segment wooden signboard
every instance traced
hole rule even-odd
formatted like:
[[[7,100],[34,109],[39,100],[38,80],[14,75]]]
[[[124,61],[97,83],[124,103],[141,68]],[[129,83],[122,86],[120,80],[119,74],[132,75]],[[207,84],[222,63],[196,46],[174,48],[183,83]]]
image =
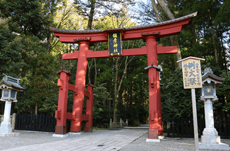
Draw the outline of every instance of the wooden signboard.
[[[203,59],[194,57],[189,57],[184,59],[183,58],[182,65],[183,79],[184,89],[198,88],[202,88],[202,82],[201,71],[200,60],[204,60]]]
[[[109,46],[109,55],[121,55],[122,53],[122,41],[121,36],[122,36],[120,32],[115,32],[117,33],[110,33],[108,34]]]

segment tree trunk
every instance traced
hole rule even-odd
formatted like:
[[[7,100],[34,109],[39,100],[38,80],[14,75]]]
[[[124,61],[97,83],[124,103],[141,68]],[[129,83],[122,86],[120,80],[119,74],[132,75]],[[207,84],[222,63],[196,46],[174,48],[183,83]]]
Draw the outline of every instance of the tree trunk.
[[[170,19],[171,20],[176,18],[174,16],[168,7],[167,2],[166,4],[165,0],[159,0],[157,5],[156,3],[155,0],[151,0],[154,12],[155,12],[156,16],[159,19],[157,20],[161,22],[163,21],[161,17],[160,16],[159,12],[157,8],[157,6],[159,4],[160,5],[160,6],[166,15],[168,19]],[[174,63],[176,68],[180,68],[182,67],[181,63],[177,63],[178,60],[182,59],[181,54],[180,47],[178,41],[177,36],[170,36],[171,43],[172,45],[176,45],[177,46],[177,50],[178,52],[179,53],[175,54],[174,59]]]
[[[90,8],[91,6],[90,11],[88,23],[88,27],[87,27],[90,31],[92,29],[92,25],[94,13],[95,5],[95,0],[91,0],[91,4]]]
[[[159,22],[162,22],[163,20],[160,15],[158,10],[157,5],[155,2],[155,0],[151,0],[152,4],[153,10],[154,11],[157,18]]]
[[[91,73],[90,70],[91,72],[91,67],[93,63],[92,64],[92,59],[91,62],[88,60],[89,63],[87,64],[88,68],[87,70],[88,76],[88,80],[90,81],[88,81],[91,85],[90,73]]]
[[[37,116],[38,110],[38,103],[36,101],[35,108],[35,113]]]
[[[164,1],[166,0],[157,0],[159,4],[163,10],[167,17],[167,18],[171,19],[175,19],[174,15],[172,13],[168,7],[168,4]]]
[[[213,46],[215,56],[215,60],[218,65],[218,52],[217,51],[215,37],[214,32],[213,25],[211,25],[211,32],[212,36]]]
[[[177,52],[178,50],[177,54],[174,55],[174,60],[175,68],[182,68],[182,63],[180,62],[181,63],[177,63],[177,61],[182,59],[181,54],[179,43],[176,35],[172,36],[170,36],[171,45],[173,46],[177,46]]]
[[[117,107],[118,101],[117,97],[118,91],[117,87],[118,83],[118,72],[119,68],[118,65],[119,57],[117,57],[116,60],[115,75],[115,79],[114,94],[114,104],[113,119],[113,123],[117,123]]]
[[[96,87],[96,83],[97,73],[97,69],[96,58],[92,59],[94,60],[95,69],[94,80],[94,84]]]

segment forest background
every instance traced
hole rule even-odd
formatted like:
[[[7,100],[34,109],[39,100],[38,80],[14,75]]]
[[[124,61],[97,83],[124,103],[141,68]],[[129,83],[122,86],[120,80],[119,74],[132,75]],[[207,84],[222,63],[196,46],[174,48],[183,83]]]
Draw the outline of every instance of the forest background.
[[[26,90],[17,94],[18,102],[13,104],[12,113],[47,114],[53,114],[57,108],[58,96],[58,91],[57,80],[60,76],[53,74],[61,68],[64,68],[72,73],[70,77],[70,83],[74,84],[77,64],[77,60],[61,60],[62,53],[69,53],[78,49],[78,44],[63,44],[49,31],[49,27],[59,28],[69,30],[84,30],[109,29],[151,24],[168,20],[184,16],[192,13],[198,11],[198,14],[186,28],[179,35],[160,39],[157,43],[166,46],[177,45],[179,53],[175,55],[171,54],[159,55],[159,64],[162,68],[161,77],[161,94],[163,121],[168,117],[172,117],[176,119],[185,118],[192,118],[192,111],[191,94],[190,90],[183,89],[182,74],[180,66],[175,62],[183,57],[193,56],[206,59],[202,64],[202,70],[209,65],[213,70],[216,75],[227,78],[217,89],[218,101],[214,103],[214,113],[215,117],[229,117],[230,101],[230,86],[229,69],[230,53],[229,49],[230,44],[229,40],[230,36],[230,0],[148,0],[144,1],[130,0],[110,0],[106,1],[102,0],[77,0],[73,1],[63,0],[0,0],[0,80],[3,76],[3,73],[21,79],[20,83]],[[117,119],[121,118],[129,120],[129,124],[134,125],[148,122],[148,74],[144,69],[147,65],[147,56],[131,56],[129,57],[119,57],[92,59],[88,60],[87,78],[85,82],[95,85],[94,92],[93,124],[97,127],[108,127],[110,118]],[[123,49],[132,48],[137,48],[146,45],[145,41],[139,40],[133,41],[123,41]],[[97,43],[90,46],[90,50],[99,51],[108,49],[108,43]],[[202,102],[197,102],[197,107],[198,117],[204,117],[204,110]],[[68,96],[68,112],[72,112],[73,93],[69,91]],[[4,113],[4,102],[0,102],[0,114]],[[197,88],[197,100],[199,100],[200,90]]]

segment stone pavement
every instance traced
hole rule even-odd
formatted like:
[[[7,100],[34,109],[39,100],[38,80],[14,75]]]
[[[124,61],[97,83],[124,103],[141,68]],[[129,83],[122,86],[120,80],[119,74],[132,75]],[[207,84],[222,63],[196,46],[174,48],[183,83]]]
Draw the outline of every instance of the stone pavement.
[[[147,144],[146,139],[148,136],[146,133],[139,138],[122,148],[118,151],[195,151],[194,138],[168,138],[161,140],[161,142],[160,143],[154,142],[156,143],[148,143]],[[222,143],[230,144],[230,139],[221,139]],[[201,151],[217,151],[215,150],[198,150]]]
[[[164,139],[159,143],[146,143],[147,133],[147,129],[122,129],[120,130],[93,130],[93,133],[83,133],[80,135],[70,136],[66,138],[56,138],[52,137],[53,133],[45,132],[39,132],[17,131],[21,134],[19,136],[9,137],[0,137],[0,150],[7,151],[89,151],[93,150],[98,151],[118,151],[116,150],[123,151],[195,151],[194,142],[194,138],[168,138]],[[230,144],[230,139],[222,139],[221,141],[224,143]],[[203,149],[199,151],[204,151]]]
[[[65,138],[53,138],[52,135],[54,133],[46,133],[42,135],[39,134],[45,132],[36,132],[25,134],[29,132],[23,132],[17,131],[21,135],[14,137],[0,137],[0,150],[7,151],[63,151],[89,151],[93,150],[98,151],[108,151],[113,150],[115,151],[120,149],[139,137],[147,133],[146,129],[138,131],[125,129],[126,130],[94,130],[93,133],[83,133],[80,135],[76,135]],[[28,142],[30,142],[31,146]]]

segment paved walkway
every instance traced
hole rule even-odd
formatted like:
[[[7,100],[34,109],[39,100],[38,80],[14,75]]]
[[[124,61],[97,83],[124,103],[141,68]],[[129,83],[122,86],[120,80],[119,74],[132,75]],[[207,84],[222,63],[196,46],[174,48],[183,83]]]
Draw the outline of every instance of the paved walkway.
[[[20,134],[19,136],[9,137],[0,137],[0,150],[7,151],[63,151],[89,151],[93,150],[98,151],[106,151],[115,150],[113,151],[119,150],[139,137],[147,133],[147,130],[138,130],[140,131],[131,130],[125,129],[127,130],[121,129],[123,130],[94,130],[93,133],[83,133],[80,135],[71,136],[67,138],[53,138],[52,135],[54,133],[44,133],[41,135],[42,132],[35,132],[31,133],[27,132],[19,132]],[[34,145],[28,145],[32,143]]]
[[[66,138],[56,138],[52,137],[53,133],[43,132],[39,132],[17,131],[21,134],[19,136],[9,137],[0,137],[0,150],[7,151],[93,151],[91,150],[98,151],[118,151],[116,150],[123,151],[195,151],[194,142],[194,138],[168,138],[164,139],[159,143],[146,143],[147,133],[147,129],[122,129],[120,130],[94,130],[93,133],[83,133],[80,135],[71,136]],[[230,145],[230,139],[223,139],[222,142]],[[204,151],[203,149],[199,151]]]

